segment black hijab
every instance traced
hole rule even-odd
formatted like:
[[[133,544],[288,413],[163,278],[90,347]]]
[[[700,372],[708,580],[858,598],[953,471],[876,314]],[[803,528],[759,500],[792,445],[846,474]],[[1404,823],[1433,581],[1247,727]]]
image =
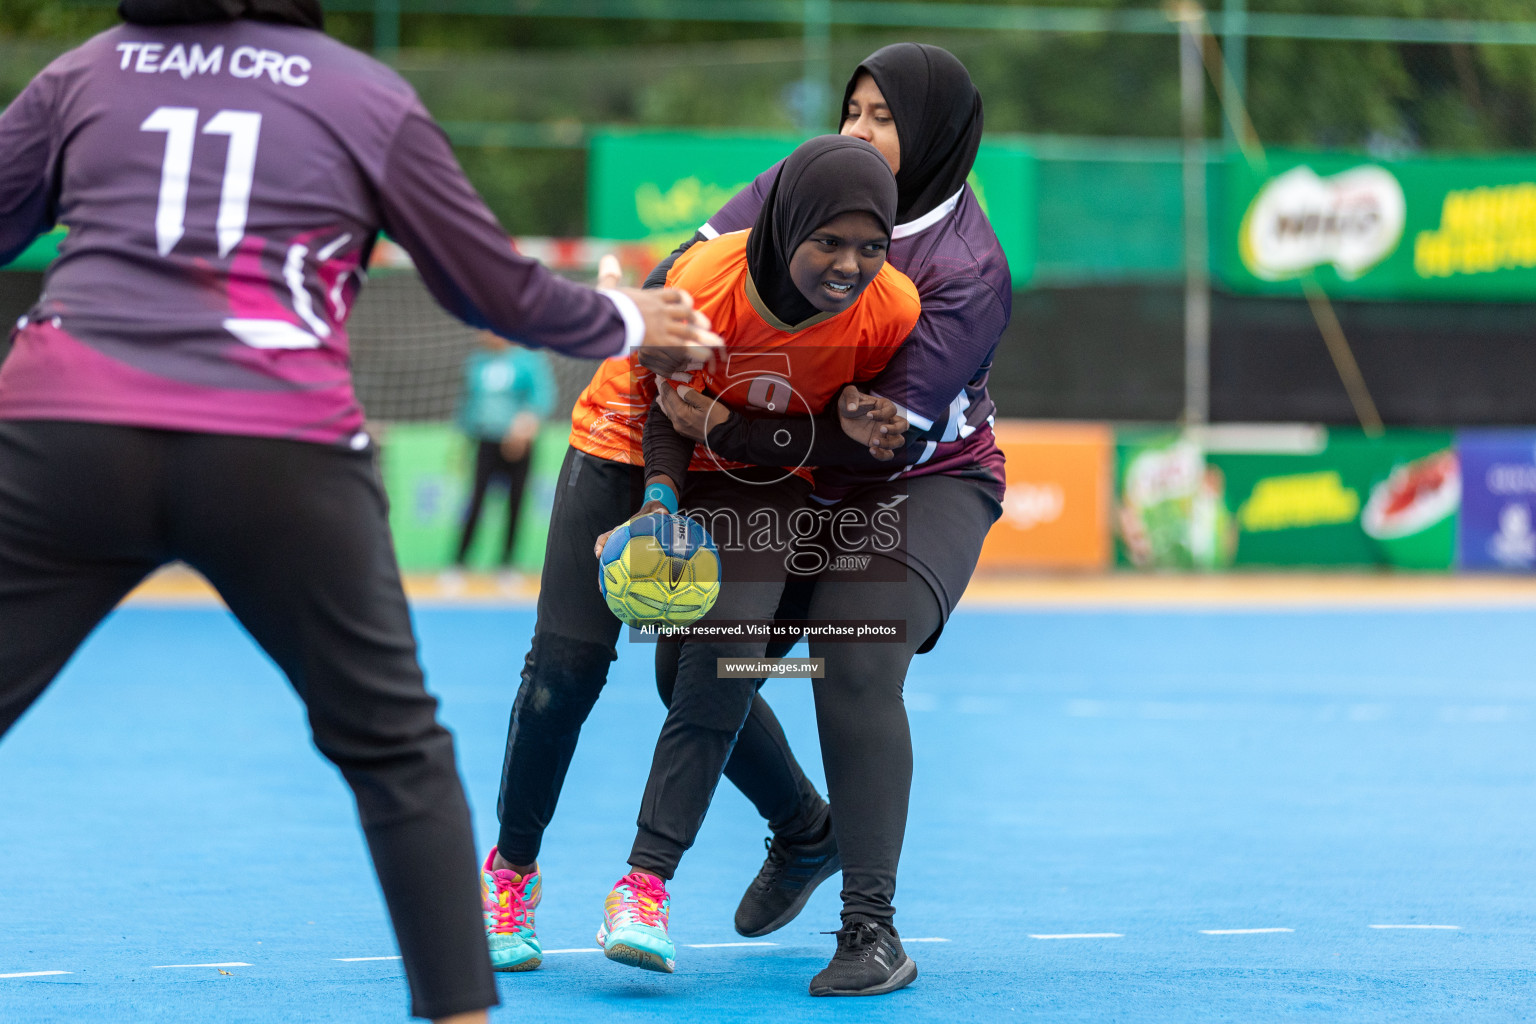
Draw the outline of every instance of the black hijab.
[[[323,29],[323,13],[320,0],[120,0],[118,12],[125,22],[141,25],[166,25],[232,21],[241,18],[286,24],[318,30]]]
[[[747,263],[752,282],[767,309],[783,323],[793,326],[821,313],[798,291],[790,277],[789,261],[796,248],[821,226],[845,212],[870,212],[888,234],[894,225],[898,189],[885,160],[872,145],[856,138],[829,135],[816,137],[799,146],[781,165],[747,240]]]
[[[900,169],[896,175],[899,194],[897,223],[906,223],[927,213],[956,193],[963,185],[975,159],[983,130],[982,101],[963,64],[947,51],[934,45],[905,42],[887,46],[870,55],[849,78],[838,119],[840,124],[860,73],[869,73],[883,95],[895,121],[901,152]]]

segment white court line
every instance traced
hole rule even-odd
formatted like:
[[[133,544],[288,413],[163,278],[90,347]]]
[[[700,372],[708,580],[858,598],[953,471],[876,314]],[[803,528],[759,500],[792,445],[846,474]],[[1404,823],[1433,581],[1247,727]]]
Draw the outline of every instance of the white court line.
[[[1434,930],[1460,930],[1460,926],[1437,924],[1372,924],[1367,927],[1380,930],[1393,929]]]
[[[19,978],[62,975],[68,974],[72,972],[58,970],[46,970],[44,971],[22,972],[0,974],[0,978]]]
[[[215,968],[236,967],[245,967],[254,965],[243,962],[227,962],[225,963],[183,964],[167,965],[157,965],[150,968],[155,969],[190,968],[211,967]]]
[[[400,960],[401,956],[382,956],[362,957],[340,958],[332,958],[338,962],[359,962],[382,961],[389,961]]]
[[[1252,929],[1238,929],[1200,930],[1201,934],[1212,935],[1238,935],[1284,933],[1290,933],[1295,930],[1291,928],[1256,928]]]
[[[777,946],[776,942],[729,942],[725,943],[687,944],[687,948],[701,949],[724,948],[757,947]]]
[[[552,949],[543,951],[544,955],[559,954],[600,952],[604,951],[599,947],[584,947],[580,948]]]
[[[1124,937],[1123,933],[1070,933],[1066,934],[1030,934],[1029,938],[1044,940],[1067,939],[1114,938]]]
[[[949,939],[940,937],[923,937],[921,938],[904,938],[901,940],[904,944],[909,943],[936,943],[949,942]]]

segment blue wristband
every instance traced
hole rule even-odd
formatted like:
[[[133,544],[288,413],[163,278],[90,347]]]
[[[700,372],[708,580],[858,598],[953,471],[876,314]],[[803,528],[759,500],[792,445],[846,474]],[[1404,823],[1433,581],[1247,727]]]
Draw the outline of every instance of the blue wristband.
[[[646,486],[644,493],[644,504],[653,501],[660,501],[670,513],[676,514],[678,510],[678,500],[676,492],[669,486],[659,483],[653,483]]]

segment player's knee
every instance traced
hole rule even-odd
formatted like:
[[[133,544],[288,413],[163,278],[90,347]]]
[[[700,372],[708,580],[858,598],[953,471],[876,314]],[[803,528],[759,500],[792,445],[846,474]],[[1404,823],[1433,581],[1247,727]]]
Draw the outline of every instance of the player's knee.
[[[736,735],[745,722],[757,691],[757,680],[715,679],[712,672],[710,678],[695,680],[685,676],[681,677],[671,696],[669,707],[669,719],[694,727]]]
[[[886,701],[901,702],[903,694],[905,677],[912,655],[900,645],[839,644],[812,651],[811,656],[824,658],[824,686],[835,687],[840,696],[861,706],[873,706]]]
[[[452,788],[458,785],[453,735],[432,717],[423,722],[401,722],[390,728],[335,727],[312,720],[312,734],[317,749],[341,771],[358,795],[360,806],[369,802],[367,819],[393,816],[398,809],[388,805],[420,803],[424,792]]]
[[[341,767],[373,761],[383,762],[425,757],[440,747],[446,747],[450,762],[452,757],[452,737],[437,719],[439,703],[425,688],[413,659],[410,673],[379,672],[366,685],[340,686],[330,679],[298,687],[304,696],[312,739],[318,751]]]
[[[562,733],[580,727],[598,698],[605,683],[609,666],[616,656],[611,647],[552,634],[536,634],[526,659],[514,712],[518,720],[528,726],[537,721],[540,728]]]

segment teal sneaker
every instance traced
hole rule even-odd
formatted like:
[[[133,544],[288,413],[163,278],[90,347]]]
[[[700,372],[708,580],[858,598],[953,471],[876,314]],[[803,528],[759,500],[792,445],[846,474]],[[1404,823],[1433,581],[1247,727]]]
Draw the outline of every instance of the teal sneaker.
[[[632,872],[619,880],[607,896],[603,922],[598,931],[596,941],[610,960],[653,971],[672,973],[675,967],[676,949],[668,934],[670,899],[662,879],[640,872]]]
[[[538,968],[542,962],[542,949],[535,933],[533,913],[542,895],[541,876],[537,868],[523,875],[510,870],[493,868],[496,852],[493,847],[481,872],[482,899],[486,932],[493,970],[506,972],[529,971]]]

